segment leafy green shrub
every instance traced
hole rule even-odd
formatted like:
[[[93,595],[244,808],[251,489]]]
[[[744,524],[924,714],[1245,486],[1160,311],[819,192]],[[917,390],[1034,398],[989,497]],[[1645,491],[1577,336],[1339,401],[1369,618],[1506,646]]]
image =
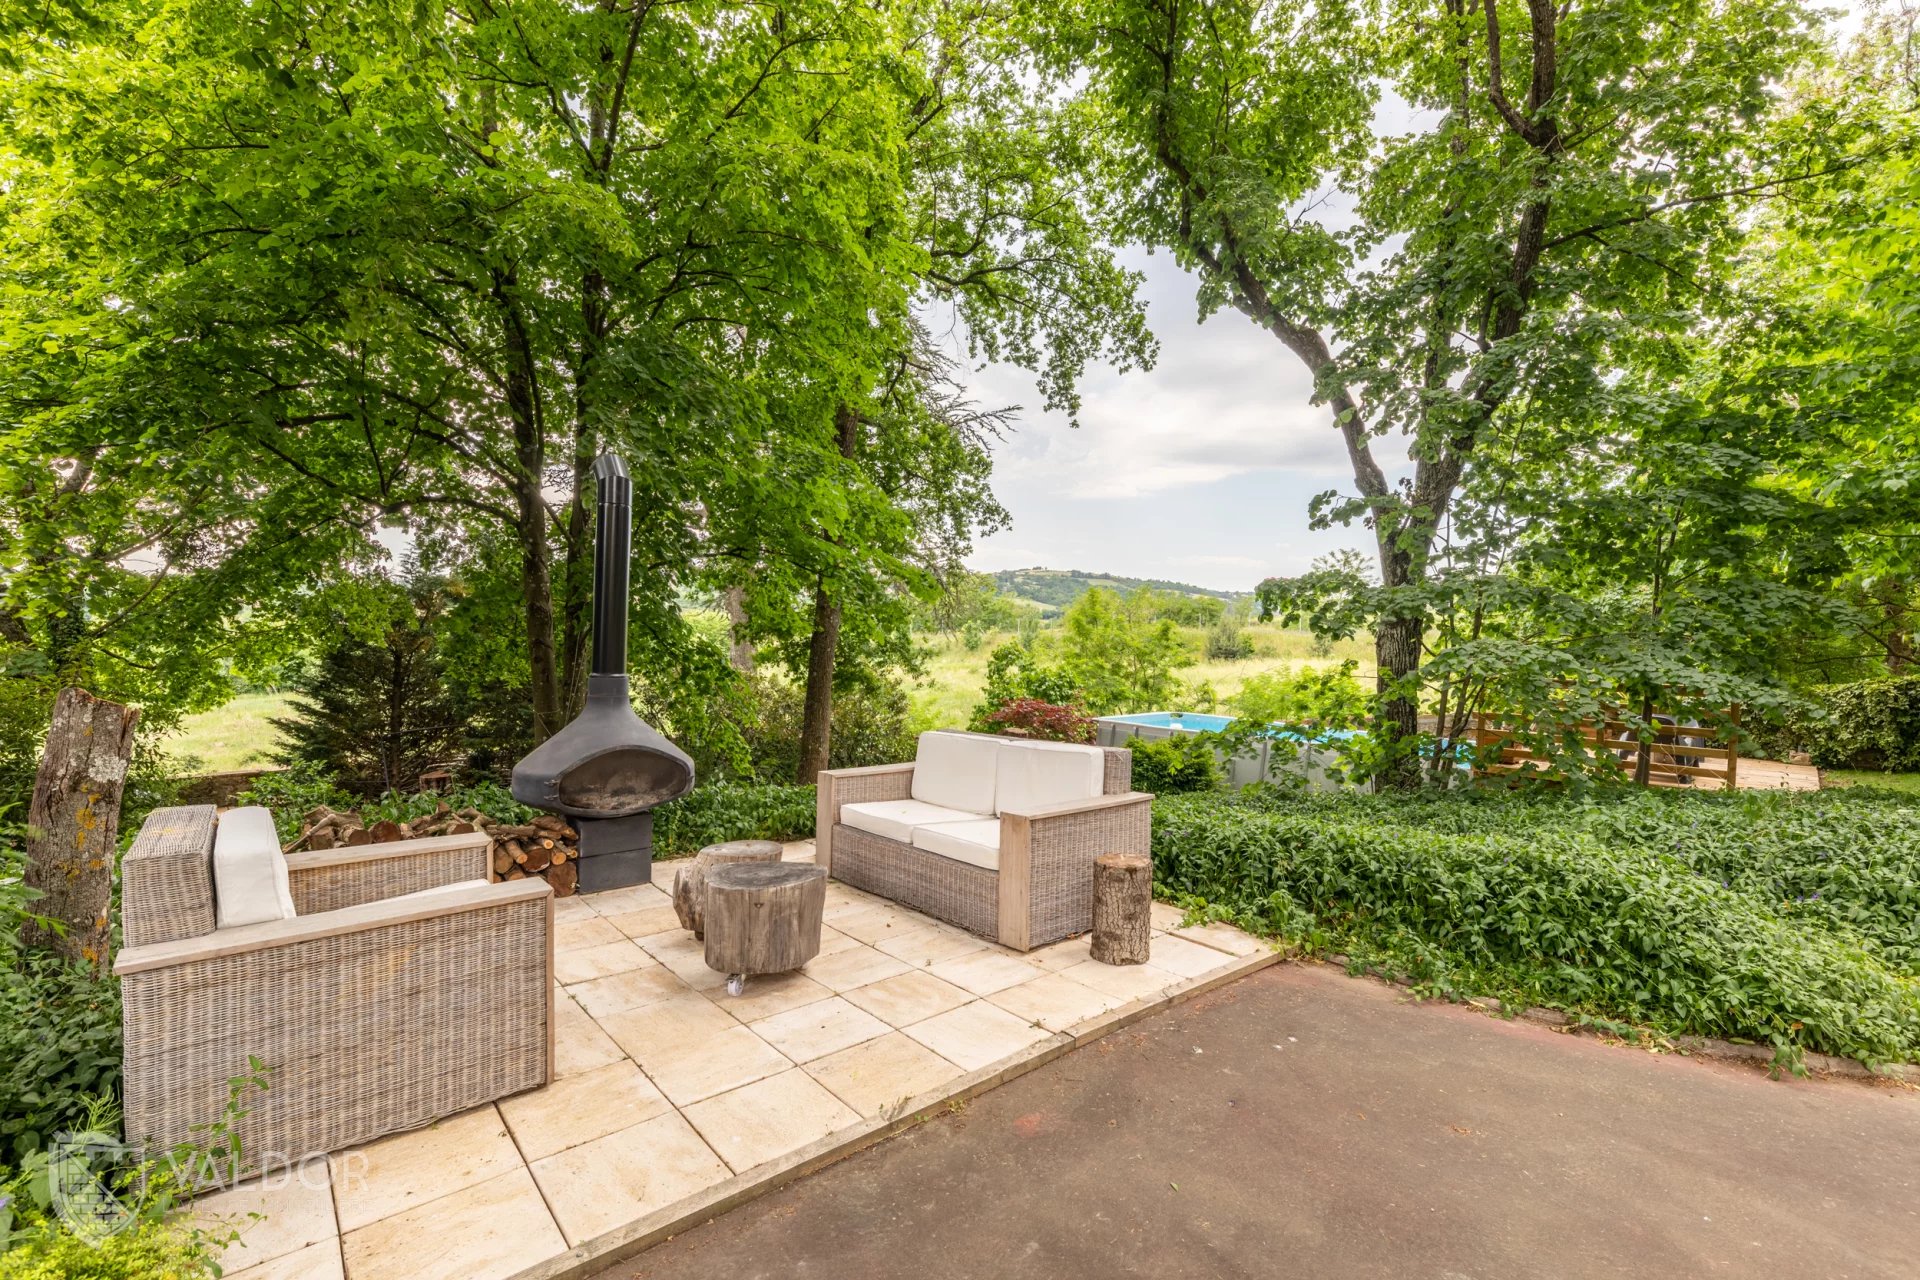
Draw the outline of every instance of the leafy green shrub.
[[[828,768],[848,768],[898,762],[912,758],[914,738],[909,725],[910,701],[904,689],[889,680],[835,691],[831,713]],[[804,712],[804,690],[798,683],[777,676],[763,675],[748,682],[749,711],[738,726],[751,761],[751,779],[776,785],[792,783],[798,771]]]
[[[1177,689],[1173,670],[1191,664],[1192,658],[1170,619],[1153,620],[1142,613],[1152,605],[1138,594],[1125,600],[1105,588],[1095,588],[1080,596],[1063,616],[1062,669],[1081,693],[1077,700],[1095,715],[1167,707]]]
[[[205,1246],[187,1226],[147,1220],[93,1244],[60,1229],[58,1222],[40,1213],[28,1210],[16,1223],[12,1247],[0,1256],[0,1280],[195,1280],[216,1275]]]
[[[1057,706],[1078,705],[1081,700],[1075,681],[1063,671],[1043,664],[1028,643],[1008,643],[999,646],[989,655],[985,685],[980,702],[974,708],[970,728],[982,732],[993,731],[988,717],[1006,704],[1021,700],[1031,700]]]
[[[151,1157],[120,1146],[121,1115],[112,1097],[90,1098],[72,1130],[78,1144],[95,1146],[99,1156],[49,1150],[30,1153],[13,1176],[0,1176],[0,1280],[195,1280],[220,1274],[216,1259],[239,1234],[232,1226],[206,1227],[181,1218],[176,1211],[196,1187],[231,1180],[241,1153],[231,1127],[248,1094],[265,1085],[265,1071],[257,1059],[251,1059],[248,1072],[230,1080],[226,1112],[195,1141]],[[55,1183],[71,1188],[85,1186],[84,1180],[96,1181],[126,1216],[115,1231],[95,1237],[78,1235],[53,1209]]]
[[[1816,694],[1826,713],[1823,718],[1800,717],[1790,720],[1780,737],[1785,748],[1809,751],[1815,764],[1823,767],[1896,772],[1920,771],[1920,676],[1875,679],[1825,687]]]
[[[815,788],[811,786],[716,783],[703,786],[654,810],[654,834],[656,854],[667,857],[691,854],[709,844],[742,839],[768,839],[784,841],[808,838],[814,834],[816,811]]]
[[[78,1127],[92,1097],[118,1095],[121,1072],[121,1022],[118,984],[44,952],[20,951],[6,957],[0,970],[0,1161],[13,1162],[42,1147],[54,1131]]]
[[[1157,795],[1210,791],[1220,786],[1221,773],[1215,751],[1204,735],[1182,733],[1160,740],[1135,739],[1128,743],[1132,753],[1132,786],[1136,790]]]
[[[1449,993],[1490,994],[1688,1033],[1772,1043],[1785,1062],[1812,1048],[1876,1063],[1920,1057],[1920,1006],[1914,914],[1920,889],[1920,810],[1889,795],[1858,803],[1834,796],[1667,796],[1638,793],[1579,799],[1484,794],[1390,797],[1295,795],[1172,797],[1154,805],[1156,881],[1175,893],[1216,905],[1249,926],[1298,935]]]
[[[1241,691],[1230,700],[1239,718],[1262,726],[1273,724],[1335,728],[1354,728],[1365,719],[1369,705],[1368,696],[1355,677],[1356,664],[1351,659],[1331,668],[1302,667],[1254,674],[1243,683]]]
[[[1208,629],[1205,644],[1205,655],[1208,661],[1239,661],[1254,657],[1255,649],[1253,639],[1231,621],[1221,620]]]

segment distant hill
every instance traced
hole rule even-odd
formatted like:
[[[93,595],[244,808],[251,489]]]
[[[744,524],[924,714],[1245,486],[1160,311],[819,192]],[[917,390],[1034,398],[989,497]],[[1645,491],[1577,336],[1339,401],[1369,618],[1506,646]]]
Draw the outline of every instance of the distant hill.
[[[1124,593],[1142,587],[1189,596],[1216,598],[1230,603],[1242,599],[1251,593],[1220,591],[1168,580],[1146,579],[1078,570],[1060,570],[1037,567],[995,572],[993,576],[1001,592],[1056,609],[1063,609],[1091,588],[1101,587]]]

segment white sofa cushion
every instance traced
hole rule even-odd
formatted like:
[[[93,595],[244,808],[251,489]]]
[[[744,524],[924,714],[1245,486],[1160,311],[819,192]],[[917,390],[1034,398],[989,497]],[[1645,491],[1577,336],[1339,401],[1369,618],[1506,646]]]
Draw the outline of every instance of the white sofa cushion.
[[[990,737],[958,733],[933,731],[919,735],[911,787],[911,798],[928,804],[979,814],[994,814],[997,759],[1000,742]]]
[[[269,810],[263,807],[251,806],[227,810],[218,817],[214,839],[213,868],[217,928],[226,928],[294,918],[287,866]]]
[[[912,843],[914,847],[948,858],[989,870],[998,871],[1000,824],[999,818],[977,819],[970,821],[942,823],[916,827],[913,832]]]
[[[846,825],[908,844],[916,827],[934,823],[950,823],[981,819],[984,815],[978,812],[948,808],[915,800],[865,802],[842,804],[840,811],[840,822]]]
[[[1040,742],[1008,742],[1000,744],[996,767],[996,799],[998,812],[1028,813],[1040,807],[1097,798],[1103,793],[1105,758],[1100,747],[1073,744]]]

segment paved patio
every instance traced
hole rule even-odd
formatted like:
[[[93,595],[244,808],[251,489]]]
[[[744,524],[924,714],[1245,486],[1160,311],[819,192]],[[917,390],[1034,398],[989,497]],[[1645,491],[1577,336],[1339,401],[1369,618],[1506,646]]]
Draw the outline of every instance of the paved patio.
[[[1117,968],[1091,961],[1085,938],[1017,954],[837,882],[829,885],[821,954],[800,973],[752,980],[743,996],[729,997],[692,937],[679,927],[666,895],[675,864],[660,863],[653,884],[556,903],[556,1080],[548,1087],[332,1157],[299,1175],[234,1188],[202,1199],[195,1213],[242,1231],[222,1261],[230,1280],[496,1280],[576,1274],[745,1200],[906,1125],[952,1099],[979,1093],[1131,1020],[1268,963],[1274,958],[1256,939],[1221,925],[1182,930],[1178,912],[1156,903],[1150,964]],[[789,846],[788,858],[811,859],[811,841]]]

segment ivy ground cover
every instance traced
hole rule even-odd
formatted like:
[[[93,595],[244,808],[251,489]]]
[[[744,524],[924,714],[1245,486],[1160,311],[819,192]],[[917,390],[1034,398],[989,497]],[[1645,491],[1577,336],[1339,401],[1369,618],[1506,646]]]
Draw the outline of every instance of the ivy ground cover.
[[[1717,796],[1638,792],[1573,797],[1483,793],[1403,796],[1170,795],[1154,805],[1154,869],[1162,890],[1210,914],[1408,978],[1421,990],[1450,996],[1491,995],[1672,1034],[1693,1034],[1770,1044],[1790,1067],[1809,1049],[1876,1063],[1920,1060],[1920,797],[1855,789],[1843,792]]]

